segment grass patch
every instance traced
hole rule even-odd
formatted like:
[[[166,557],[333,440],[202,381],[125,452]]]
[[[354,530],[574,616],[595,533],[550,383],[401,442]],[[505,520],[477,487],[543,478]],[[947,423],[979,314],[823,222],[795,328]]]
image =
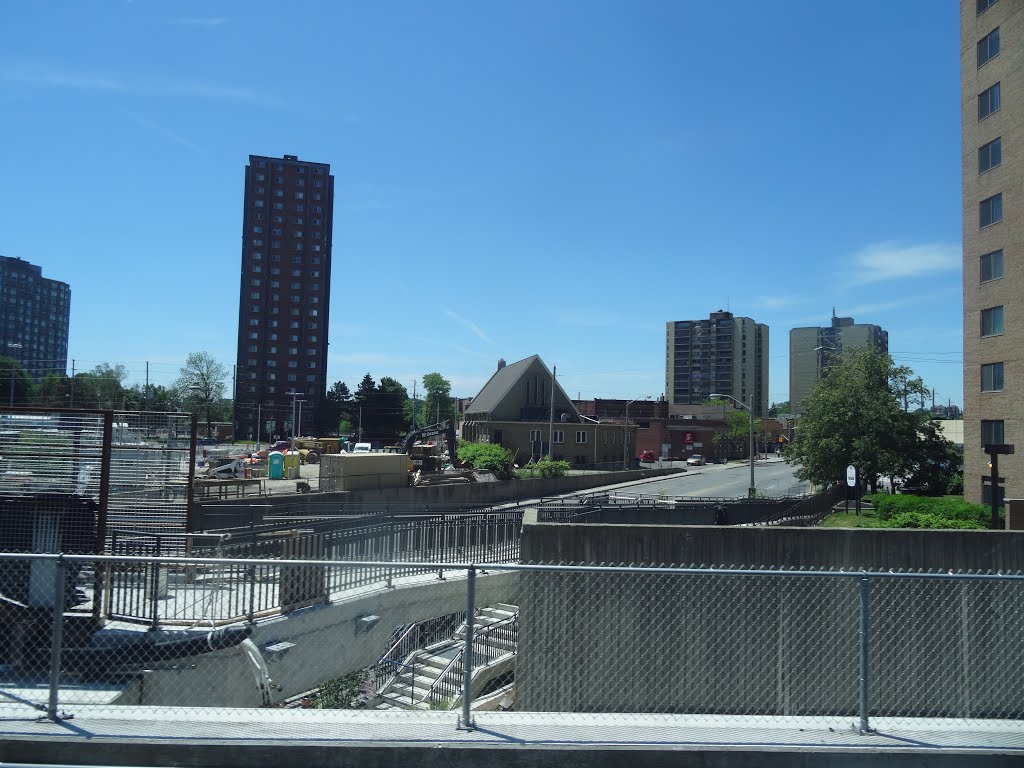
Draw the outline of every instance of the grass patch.
[[[833,513],[820,522],[820,527],[855,528],[880,528],[889,527],[885,522],[877,518],[874,509],[863,507],[860,515],[855,514],[853,502],[851,505],[851,511]]]

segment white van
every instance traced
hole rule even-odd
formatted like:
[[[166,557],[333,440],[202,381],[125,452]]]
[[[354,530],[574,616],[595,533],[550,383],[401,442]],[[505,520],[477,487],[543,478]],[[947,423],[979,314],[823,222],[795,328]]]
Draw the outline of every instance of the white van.
[[[370,443],[356,443],[353,450],[354,453],[365,453],[372,452]]]

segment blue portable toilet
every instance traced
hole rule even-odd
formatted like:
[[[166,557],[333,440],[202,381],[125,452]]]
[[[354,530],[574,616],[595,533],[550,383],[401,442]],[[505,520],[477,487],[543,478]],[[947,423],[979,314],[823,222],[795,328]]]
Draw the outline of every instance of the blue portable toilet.
[[[268,478],[271,480],[279,480],[284,479],[284,455],[278,451],[273,451],[268,454]]]

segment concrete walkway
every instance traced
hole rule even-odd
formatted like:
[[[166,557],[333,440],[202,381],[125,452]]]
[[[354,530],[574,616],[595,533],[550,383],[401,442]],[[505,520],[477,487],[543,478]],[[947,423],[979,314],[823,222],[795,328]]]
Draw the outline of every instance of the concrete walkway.
[[[474,730],[457,730],[455,713],[309,710],[269,710],[233,711],[135,707],[123,713],[79,714],[67,722],[5,722],[0,761],[117,765],[262,766],[266,765],[349,766],[621,766],[626,760],[633,766],[826,766],[881,765],[906,766],[1018,766],[1024,763],[1024,728],[1020,722],[876,721],[877,733],[862,735],[838,719],[702,716],[476,712]]]

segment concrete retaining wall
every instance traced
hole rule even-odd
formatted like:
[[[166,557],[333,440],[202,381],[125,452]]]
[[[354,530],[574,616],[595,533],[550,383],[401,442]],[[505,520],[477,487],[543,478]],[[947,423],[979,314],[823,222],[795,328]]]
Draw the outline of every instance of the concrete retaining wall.
[[[586,524],[536,524],[536,513],[528,511],[524,517],[521,554],[522,562],[543,563],[723,565],[732,566],[893,570],[923,569],[965,571],[969,570],[1024,571],[1024,531],[1018,531],[756,527],[746,528],[699,526]]]
[[[662,468],[575,475],[553,478],[532,478],[501,483],[495,482],[432,486],[391,488],[376,490],[277,495],[255,498],[248,501],[228,500],[196,502],[196,531],[244,526],[259,521],[262,514],[301,514],[313,504],[323,509],[322,504],[376,504],[482,506],[553,496],[620,483],[678,473],[680,469]]]
[[[517,708],[526,711],[714,713],[788,715],[858,714],[859,579],[850,577],[767,577],[716,575],[661,575],[524,572],[520,586],[520,640],[517,670]],[[1024,716],[1024,658],[1014,650],[1024,644],[1024,583],[956,582],[880,577],[870,585],[871,715],[1011,718]],[[675,564],[886,570],[933,569],[1018,571],[1024,563],[1024,532],[803,529],[534,524],[527,512],[522,549],[524,562]]]

